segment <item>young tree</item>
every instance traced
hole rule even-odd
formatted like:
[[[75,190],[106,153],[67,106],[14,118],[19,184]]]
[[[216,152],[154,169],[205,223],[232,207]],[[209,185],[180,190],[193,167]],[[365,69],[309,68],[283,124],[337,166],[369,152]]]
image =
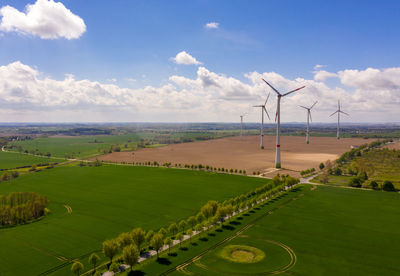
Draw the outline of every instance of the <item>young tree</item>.
[[[131,271],[133,267],[137,262],[140,256],[139,251],[135,246],[131,244],[124,248],[122,254],[124,262],[131,266]]]
[[[119,235],[117,239],[118,241],[119,246],[121,250],[128,245],[132,243],[132,237],[130,233],[124,232]]]
[[[193,230],[191,229],[190,229],[187,231],[187,235],[189,235],[190,242],[191,240],[191,238],[193,234]]]
[[[164,240],[164,244],[168,246],[168,251],[170,254],[170,249],[173,244],[173,240],[169,237],[168,237]]]
[[[106,257],[110,259],[110,261],[111,263],[113,258],[117,253],[119,248],[118,247],[118,243],[114,240],[107,240],[105,241],[104,241],[102,245],[103,245],[103,252]]]
[[[131,233],[132,239],[135,244],[140,252],[141,250],[141,246],[145,240],[145,231],[141,228],[135,228]]]
[[[321,162],[319,165],[320,170],[323,170],[325,167],[324,163]]]
[[[183,232],[186,226],[186,222],[183,220],[179,222],[178,226],[181,230]]]
[[[145,238],[148,243],[150,243],[151,240],[154,235],[155,234],[153,230],[149,230],[147,233]]]
[[[168,228],[169,233],[170,233],[174,236],[177,231],[178,231],[178,227],[177,227],[176,223],[172,223]]]
[[[369,184],[371,188],[375,190],[378,189],[378,183],[374,180],[372,180]]]
[[[201,212],[197,214],[196,219],[196,220],[198,224],[202,222],[203,220],[204,222],[204,218],[205,219],[203,214]]]
[[[162,248],[164,243],[163,242],[163,235],[161,234],[155,234],[152,239],[150,245],[151,243],[151,245],[157,253],[157,259],[159,259],[159,252],[161,248]]]
[[[179,244],[179,248],[181,248],[181,244],[184,238],[183,234],[182,233],[178,233],[178,235],[176,237],[177,241],[178,239],[180,243]]]
[[[160,234],[164,237],[166,234],[167,233],[165,229],[163,228],[161,228],[158,232],[158,234]]]
[[[194,229],[195,229],[196,232],[201,233],[201,232],[203,229],[203,227],[201,223],[200,223],[196,225]]]
[[[83,264],[77,261],[76,261],[72,264],[71,269],[71,270],[74,274],[79,275],[80,275],[80,274],[84,267]]]
[[[197,223],[196,217],[192,216],[188,218],[188,224],[191,226],[192,230]]]
[[[119,272],[119,264],[115,262],[113,262],[110,266],[110,268],[109,268],[112,272],[116,273]]]
[[[95,272],[96,265],[99,261],[100,259],[98,255],[94,253],[92,253],[89,258],[89,260],[88,258],[89,263],[93,265],[93,269]]]

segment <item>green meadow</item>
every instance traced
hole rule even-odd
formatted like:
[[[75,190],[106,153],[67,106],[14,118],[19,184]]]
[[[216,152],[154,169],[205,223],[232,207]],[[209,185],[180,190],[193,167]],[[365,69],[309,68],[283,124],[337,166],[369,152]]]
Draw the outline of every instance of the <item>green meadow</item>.
[[[10,152],[4,152],[0,151],[0,169],[12,169],[18,167],[24,166],[28,166],[34,164],[44,163],[51,162],[55,162],[62,161],[61,159],[59,160],[55,159],[51,159],[44,157],[40,157],[23,154],[16,153]]]
[[[197,213],[200,207],[212,199],[221,201],[249,191],[266,183],[269,180],[233,175],[219,174],[185,170],[158,168],[105,165],[98,167],[85,167],[65,166],[28,174],[12,180],[0,183],[0,194],[6,194],[17,191],[32,191],[48,197],[50,201],[49,209],[52,213],[39,221],[29,224],[8,228],[0,229],[0,259],[1,275],[36,275],[50,271],[56,275],[71,275],[69,261],[73,259],[81,259],[84,264],[89,253],[101,250],[101,243],[106,239],[115,237],[122,232],[138,227],[155,230]]]
[[[278,271],[283,275],[400,275],[400,268],[398,264],[400,244],[400,194],[387,192],[357,190],[323,186],[311,190],[309,184],[296,193],[301,196],[270,213],[262,207],[256,213],[269,213],[257,221],[239,236],[211,251],[182,271],[172,273],[175,275],[187,273],[194,275],[264,275]],[[220,252],[224,247],[231,245],[246,245],[258,248],[265,253],[265,258],[255,264],[245,264],[229,262],[220,257]]]
[[[122,151],[126,143],[128,150],[136,147],[136,142],[141,138],[136,134],[126,134],[124,135],[91,136],[51,137],[36,138],[32,140],[16,141],[9,144],[11,145],[20,146],[25,150],[31,151],[32,150],[45,154],[48,152],[55,157],[61,157],[63,158],[67,156],[74,157],[78,157],[82,158],[102,154],[104,150],[109,150],[114,145],[120,145]]]

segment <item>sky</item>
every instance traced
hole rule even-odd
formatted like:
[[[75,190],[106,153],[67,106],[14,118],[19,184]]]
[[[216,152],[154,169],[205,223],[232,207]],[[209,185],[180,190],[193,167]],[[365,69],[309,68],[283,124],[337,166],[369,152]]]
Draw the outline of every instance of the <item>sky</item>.
[[[252,106],[264,103],[270,92],[267,108],[272,121],[276,110],[276,94],[260,78],[265,79],[282,93],[306,85],[303,89],[282,99],[281,120],[285,122],[305,122],[307,113],[299,105],[309,106],[318,101],[313,110],[313,122],[335,122],[336,118],[328,116],[335,111],[340,100],[342,109],[351,115],[342,117],[344,122],[400,122],[400,1],[338,1],[307,1],[285,0],[242,1],[172,0],[166,1],[36,0],[22,1],[0,0],[0,122],[237,122],[242,114],[246,113],[245,122],[260,122],[260,110]]]

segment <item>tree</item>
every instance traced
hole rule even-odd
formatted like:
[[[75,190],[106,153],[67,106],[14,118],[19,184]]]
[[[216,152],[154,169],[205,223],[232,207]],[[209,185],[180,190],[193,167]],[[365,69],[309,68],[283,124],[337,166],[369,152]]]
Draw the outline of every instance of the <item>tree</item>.
[[[386,182],[385,180],[382,186],[382,189],[385,191],[395,191],[394,185],[393,185],[391,181],[386,180]]]
[[[103,252],[106,257],[110,259],[110,262],[112,262],[113,257],[117,254],[118,250],[118,243],[114,240],[107,240],[103,242]]]
[[[186,222],[183,220],[181,221],[180,221],[178,226],[181,230],[183,232],[186,226]]]
[[[159,252],[162,247],[164,243],[163,242],[163,235],[161,234],[155,234],[152,239],[150,245],[151,243],[151,245],[157,253],[157,259],[159,259]]]
[[[359,178],[357,177],[352,177],[349,181],[349,186],[356,187],[361,187],[361,182]]]
[[[93,265],[93,270],[95,270],[96,266],[96,265],[100,259],[98,255],[94,253],[93,252],[90,256],[88,262],[89,260],[89,263]]]
[[[201,212],[204,216],[207,219],[215,215],[215,213],[218,207],[218,202],[214,201],[209,201],[201,208]]]
[[[323,173],[320,177],[320,179],[321,183],[326,184],[329,182],[329,177],[327,172],[325,173]]]
[[[178,236],[177,234],[176,239],[180,241],[179,246],[179,248],[181,248],[181,244],[184,238],[183,234],[182,233],[178,233]]]
[[[124,232],[126,233],[121,233],[118,237],[117,239],[119,244],[120,249],[122,249],[128,245],[132,243],[132,237],[130,233]]]
[[[190,228],[187,232],[187,236],[188,234],[191,242],[191,238],[193,234],[193,230],[191,229]]]
[[[169,237],[168,237],[164,240],[164,244],[168,246],[168,251],[170,254],[170,249],[173,244],[173,240]]]
[[[203,220],[204,222],[204,216],[201,212],[197,214],[196,219],[196,220],[198,224],[202,222]]]
[[[79,275],[80,275],[80,274],[84,267],[83,264],[77,261],[76,261],[72,264],[71,269],[71,270],[74,274]]]
[[[200,223],[196,225],[194,229],[195,229],[196,232],[200,233],[203,229],[203,227],[201,223]]]
[[[136,228],[131,232],[131,236],[133,241],[136,245],[140,253],[141,249],[141,246],[145,240],[145,231],[141,228]]]
[[[168,231],[174,236],[177,231],[178,231],[178,228],[176,224],[177,223],[173,223],[168,227]]]
[[[112,272],[116,273],[119,272],[119,264],[114,262],[110,265],[110,268],[109,268]]]
[[[322,161],[319,165],[319,169],[322,170],[326,167],[325,166],[323,162]]]
[[[154,235],[155,234],[153,230],[149,230],[147,233],[145,238],[148,243],[150,243],[151,240]]]
[[[135,246],[131,244],[124,248],[122,254],[124,262],[131,266],[131,271],[133,267],[137,262],[140,256],[139,251]]]
[[[378,183],[374,180],[372,180],[369,184],[371,188],[375,190],[378,189]]]
[[[195,217],[193,216],[192,216],[188,218],[188,224],[191,226],[192,230],[197,223],[197,221]]]
[[[158,232],[158,234],[160,234],[164,237],[166,234],[167,233],[165,229],[163,228],[161,228]]]

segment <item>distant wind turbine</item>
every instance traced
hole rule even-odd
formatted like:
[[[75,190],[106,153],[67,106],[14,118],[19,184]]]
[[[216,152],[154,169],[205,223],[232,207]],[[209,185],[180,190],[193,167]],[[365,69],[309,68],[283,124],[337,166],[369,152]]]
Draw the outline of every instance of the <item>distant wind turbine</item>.
[[[310,119],[312,122],[311,110],[317,103],[319,101],[316,101],[312,106],[308,108],[304,106],[299,106],[307,110],[307,128],[306,139],[306,143],[309,144],[309,125]]]
[[[267,98],[264,104],[262,105],[256,105],[252,107],[261,107],[261,116],[262,120],[261,125],[261,135],[260,133],[261,139],[261,149],[264,149],[264,111],[270,120],[269,114],[268,113],[265,107],[270,95],[269,93],[267,97]]]
[[[240,124],[240,138],[242,138],[242,129],[243,121],[243,117],[247,115],[247,113],[243,113],[245,114],[240,115],[240,121],[241,119]]]
[[[281,168],[280,148],[280,104],[281,98],[299,90],[304,88],[306,86],[303,86],[294,90],[282,94],[277,90],[270,84],[265,80],[262,77],[262,79],[271,89],[277,93],[277,109],[276,114],[275,121],[277,121],[276,138],[276,152],[275,167],[277,168]]]
[[[340,113],[342,113],[349,116],[350,115],[346,113],[341,110],[340,106],[340,102],[338,99],[338,110],[334,112],[334,113],[330,115],[330,117],[337,113],[338,114],[337,129],[337,139],[340,139]]]

